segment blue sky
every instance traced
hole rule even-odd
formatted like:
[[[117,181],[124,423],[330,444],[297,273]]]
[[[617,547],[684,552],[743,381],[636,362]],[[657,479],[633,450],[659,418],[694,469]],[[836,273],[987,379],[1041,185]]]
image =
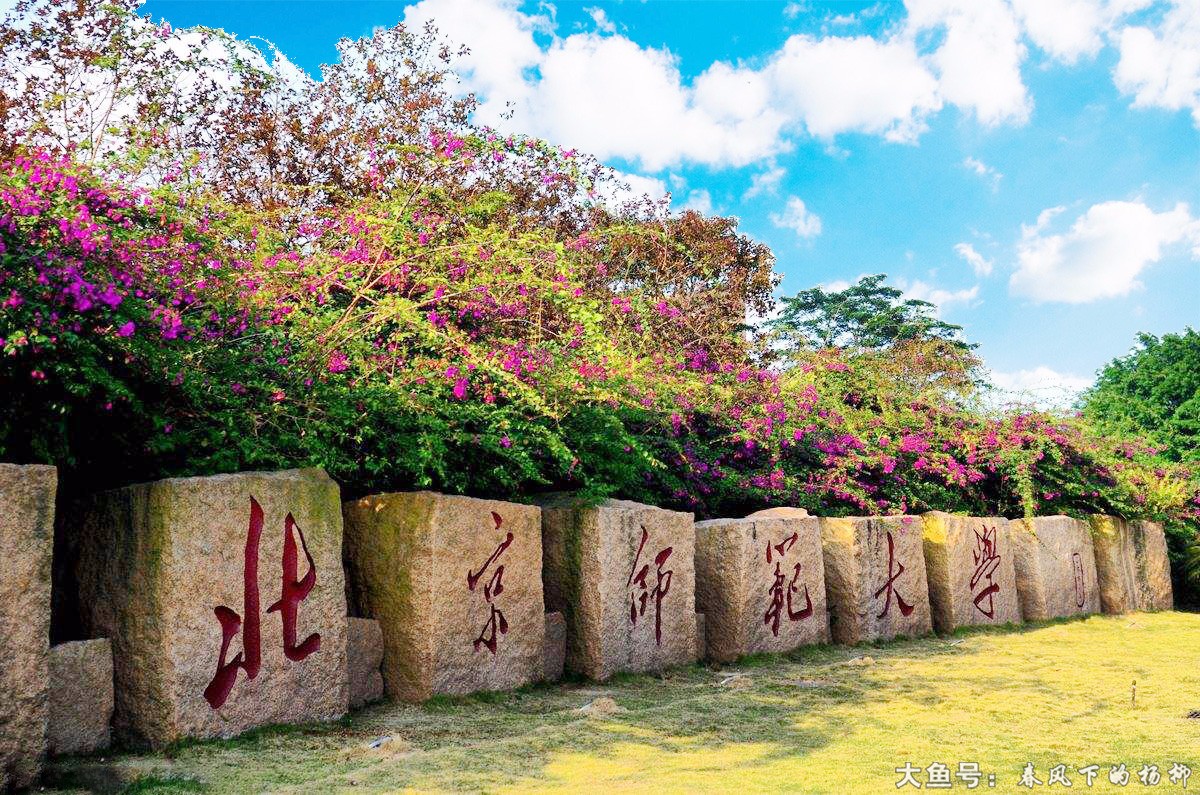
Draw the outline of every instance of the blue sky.
[[[937,303],[944,319],[962,325],[1001,385],[1050,399],[1062,388],[1080,388],[1106,361],[1129,350],[1139,330],[1158,334],[1200,325],[1200,0],[913,0],[907,3],[643,2],[523,3],[505,0],[423,0],[419,2],[199,2],[147,0],[143,12],[181,27],[202,24],[269,40],[309,74],[336,57],[337,38],[367,36],[374,27],[433,19],[447,37],[472,49],[459,66],[463,88],[481,96],[480,120],[595,153],[643,190],[672,193],[674,204],[739,217],[743,231],[772,246],[786,293],[883,271],[911,295]]]

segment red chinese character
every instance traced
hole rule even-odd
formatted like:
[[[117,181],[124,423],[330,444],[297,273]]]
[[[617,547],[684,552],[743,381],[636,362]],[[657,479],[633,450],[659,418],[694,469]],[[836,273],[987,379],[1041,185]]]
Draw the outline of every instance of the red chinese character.
[[[789,550],[798,540],[798,533],[794,532],[791,536],[785,537],[779,544],[772,545],[768,542],[766,548],[766,559],[768,564],[772,562],[772,549],[775,550],[780,558],[784,557]]]
[[[627,582],[627,588],[635,584],[641,588],[640,596],[630,592],[630,621],[635,627],[639,616],[644,616],[650,595],[654,597],[655,607],[655,627],[656,645],[661,645],[661,603],[670,590],[673,575],[673,570],[663,571],[663,567],[673,552],[673,547],[663,548],[654,558],[657,579],[654,590],[650,591],[646,581],[649,573],[649,564],[645,564],[639,571],[638,564],[649,534],[643,525],[640,545]]]
[[[263,511],[258,502],[251,496],[250,501],[250,517],[244,556],[244,585],[243,608],[246,618],[242,639],[243,651],[238,653],[231,662],[226,663],[226,657],[231,643],[241,627],[242,619],[235,611],[222,605],[214,610],[222,631],[222,641],[216,674],[204,691],[204,697],[213,709],[217,709],[223,705],[236,683],[238,667],[246,672],[248,679],[254,679],[259,672],[261,661],[261,640],[257,575],[260,540],[264,522]]]
[[[238,668],[245,672],[248,679],[255,679],[261,667],[261,650],[260,601],[258,587],[259,548],[264,522],[263,510],[257,500],[251,495],[249,525],[244,555],[244,584],[243,607],[245,622],[234,610],[222,605],[213,609],[222,631],[222,641],[216,673],[202,695],[214,710],[224,704],[236,684]],[[301,529],[290,512],[286,517],[282,570],[282,591],[280,600],[268,608],[267,612],[279,611],[283,620],[284,654],[290,661],[301,661],[320,648],[320,634],[313,633],[302,644],[296,645],[296,626],[299,603],[307,597],[316,583],[315,564],[309,552]],[[296,581],[298,560],[294,535],[298,535],[310,569],[302,580]],[[243,651],[226,663],[229,646],[241,630]]]
[[[473,642],[473,649],[477,652],[482,644],[494,655],[497,648],[497,634],[507,634],[508,625],[503,613],[493,604],[493,599],[504,591],[503,583],[504,565],[499,565],[483,589],[484,597],[490,608],[490,615],[479,635]],[[474,591],[480,579],[486,571],[510,546],[514,538],[510,531],[478,572],[468,571],[467,578],[469,591]],[[492,512],[492,516],[496,530],[500,529],[503,520],[499,514]]]
[[[975,569],[969,586],[974,596],[974,603],[977,609],[988,618],[994,618],[994,595],[1000,591],[1000,585],[993,582],[993,576],[1000,563],[1000,557],[997,552],[996,529],[985,527],[981,535],[978,530],[974,531],[977,541],[973,554]],[[985,579],[989,585],[976,593],[975,589]],[[985,599],[987,603],[986,610],[983,605]]]
[[[1086,595],[1083,564],[1080,553],[1076,552],[1072,557],[1074,576],[1074,581],[1077,598],[1077,607],[1082,608],[1086,600]]]
[[[894,541],[891,531],[886,531],[889,558],[888,567],[889,577],[885,583],[875,592],[874,596],[877,600],[881,594],[887,593],[884,609],[876,618],[882,618],[887,615],[894,595],[902,616],[908,617],[914,609],[912,605],[906,603],[896,589],[894,583],[905,570],[904,566],[895,560],[894,549]]]
[[[282,618],[285,657],[292,661],[300,662],[320,648],[320,634],[313,633],[297,646],[296,642],[298,605],[309,595],[315,585],[316,577],[315,563],[307,548],[303,534],[290,512],[285,519],[284,546],[282,560],[283,579],[281,599],[266,609],[268,613],[278,611]],[[298,561],[295,537],[298,533],[308,566],[308,571],[302,580],[296,580]]]
[[[812,616],[813,610],[807,584],[804,585],[805,606],[798,611],[793,610],[793,595],[800,592],[796,584],[800,576],[802,568],[798,561],[794,566],[794,575],[785,587],[786,578],[781,569],[781,560],[798,540],[798,532],[793,534],[774,546],[768,541],[766,551],[767,563],[772,562],[772,549],[776,552],[780,560],[775,562],[774,581],[769,590],[772,603],[764,615],[764,623],[771,626],[773,635],[777,637],[779,633],[779,628],[785,605],[788,619],[793,622]]]

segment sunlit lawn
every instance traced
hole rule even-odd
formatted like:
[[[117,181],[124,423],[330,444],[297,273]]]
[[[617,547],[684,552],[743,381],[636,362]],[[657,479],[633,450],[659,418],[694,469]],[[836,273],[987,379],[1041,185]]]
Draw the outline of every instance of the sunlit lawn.
[[[1094,762],[1102,767],[1093,791],[1181,791],[1166,778],[1171,763],[1184,762],[1198,771],[1187,789],[1200,789],[1200,721],[1186,717],[1200,706],[1200,614],[1169,613],[1103,617],[1012,631],[984,632],[867,647],[810,649],[787,658],[754,659],[718,671],[696,666],[660,677],[634,676],[601,685],[578,683],[411,706],[386,703],[367,708],[337,725],[268,730],[235,740],[185,745],[164,756],[118,757],[119,769],[144,775],[130,792],[343,792],[388,791],[753,792],[896,793],[896,766],[978,762],[986,777],[977,791],[1012,792],[1026,762],[1032,762],[1042,782],[1053,764],[1067,763],[1076,792],[1087,787],[1075,769]],[[583,716],[577,709],[602,696],[609,696],[624,710],[602,718]],[[56,773],[84,775],[104,767],[95,759],[59,763]],[[1124,762],[1133,775],[1124,790],[1108,784],[1108,767]],[[1158,764],[1163,782],[1147,789],[1136,778],[1145,763]],[[988,788],[988,773],[996,774],[996,787]],[[954,780],[954,791],[966,790],[965,782]],[[735,671],[747,677],[727,681]]]

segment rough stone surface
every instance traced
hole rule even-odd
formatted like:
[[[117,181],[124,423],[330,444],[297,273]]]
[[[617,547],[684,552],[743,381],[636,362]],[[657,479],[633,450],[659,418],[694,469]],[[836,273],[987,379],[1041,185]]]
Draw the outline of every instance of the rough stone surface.
[[[775,518],[789,519],[804,518],[810,516],[809,512],[805,508],[791,507],[775,507],[754,512],[748,515],[746,519]]]
[[[706,626],[706,619],[704,613],[696,612],[696,658],[699,660],[705,660],[707,653]]]
[[[812,517],[781,518],[777,515],[705,521],[696,523],[696,606],[705,615],[706,657],[718,662],[728,662],[750,653],[784,652],[803,645],[826,642],[830,638],[819,519]]]
[[[51,566],[57,473],[54,467],[0,464],[0,791],[28,786],[38,778],[43,760],[47,730],[48,703]]]
[[[1158,523],[1146,521],[1132,521],[1130,527],[1133,542],[1135,570],[1139,587],[1137,605],[1139,610],[1170,610],[1173,606],[1173,594],[1164,528]]]
[[[349,676],[349,703],[351,708],[357,708],[382,698],[384,691],[384,686],[381,669],[383,657],[383,635],[380,623],[372,619],[349,617],[348,621],[347,634],[347,656]]]
[[[1138,610],[1138,583],[1132,531],[1129,525],[1123,519],[1100,515],[1089,516],[1094,550],[1096,570],[1101,606],[1104,613],[1119,614]]]
[[[541,577],[542,557],[539,508],[533,506],[424,492],[375,495],[345,504],[347,568],[363,612],[381,622],[384,640],[383,675],[387,694],[408,701],[421,701],[439,693],[456,694],[513,688],[543,678],[545,624]]]
[[[696,630],[694,592],[694,532],[693,515],[627,501],[607,500],[591,507],[574,504],[569,496],[550,499],[543,507],[544,577],[548,609],[562,612],[568,627],[566,669],[600,681],[619,671],[648,671],[693,662],[696,657]]]
[[[116,703],[113,726],[117,740],[157,748],[185,737],[231,736],[260,725],[334,719],[345,713],[348,701],[345,591],[341,562],[342,526],[338,486],[322,471],[313,469],[163,480],[99,494],[81,505],[75,526],[79,533],[79,585],[85,628],[93,637],[109,637],[113,646]],[[258,640],[258,666],[253,649]]]
[[[544,668],[543,677],[545,681],[554,682],[561,680],[563,675],[566,650],[566,626],[564,616],[559,612],[545,613]]]
[[[1013,545],[1017,588],[1024,620],[1030,621],[1100,612],[1100,599],[1092,535],[1086,522],[1062,515],[1010,521],[1010,539]]]
[[[939,632],[948,633],[959,627],[978,625],[1001,625],[1021,622],[1020,604],[1016,588],[1013,553],[1007,519],[996,517],[967,517],[938,512],[923,514],[924,550],[933,625]]]
[[[82,754],[106,748],[110,745],[110,725],[114,708],[113,662],[111,642],[105,638],[59,644],[50,648],[50,706],[48,749],[51,754]]]
[[[923,547],[923,526],[920,518],[911,516],[820,519],[824,565],[832,638],[837,643],[850,644],[902,636],[918,636],[930,633],[932,629]]]

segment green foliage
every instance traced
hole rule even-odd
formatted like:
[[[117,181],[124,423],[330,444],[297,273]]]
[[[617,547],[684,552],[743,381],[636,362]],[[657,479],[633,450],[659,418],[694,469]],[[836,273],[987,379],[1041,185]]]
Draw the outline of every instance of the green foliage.
[[[904,299],[901,290],[885,285],[886,273],[861,277],[857,283],[839,291],[816,287],[798,292],[796,296],[782,299],[783,308],[778,317],[769,324],[790,349],[847,348],[865,350],[885,349],[902,342],[940,340],[966,351],[976,347],[961,340],[961,327],[938,320],[935,306],[923,300]]]
[[[1139,335],[1137,347],[1127,355],[1113,360],[1101,370],[1095,384],[1081,396],[1081,406],[1085,416],[1099,427],[1117,434],[1142,436],[1160,445],[1164,456],[1171,460],[1200,462],[1200,334],[1188,327],[1180,334],[1165,334],[1161,338],[1145,333]]]
[[[712,515],[740,515],[765,505],[792,504],[826,515],[950,510],[989,515],[1104,512],[1191,525],[1198,511],[1196,473],[1157,454],[1153,446],[1073,417],[1026,411],[991,414],[975,407],[979,362],[958,329],[874,275],[843,291],[802,291],[765,330],[747,327],[747,316],[768,316],[779,279],[770,250],[737,231],[736,220],[672,213],[650,201],[614,207],[599,200],[611,176],[585,155],[469,124],[470,103],[448,95],[448,54],[433,34],[395,29],[341,45],[342,62],[326,68],[321,81],[277,74],[225,36],[211,43],[233,54],[199,64],[239,79],[200,82],[221,111],[189,116],[185,107],[124,118],[117,132],[94,135],[90,96],[70,95],[72,125],[54,129],[38,91],[0,102],[0,388],[0,455],[9,459],[54,462],[82,489],[174,475],[322,465],[348,495],[419,488],[514,499],[553,489],[619,496]],[[61,35],[0,25],[6,58],[26,47],[46,70],[121,81],[122,109],[165,103],[164,87],[190,68],[153,44],[179,35],[107,5],[38,0],[61,13]],[[122,53],[115,64],[92,65],[89,35]],[[106,153],[82,157],[72,145],[86,140]]]

